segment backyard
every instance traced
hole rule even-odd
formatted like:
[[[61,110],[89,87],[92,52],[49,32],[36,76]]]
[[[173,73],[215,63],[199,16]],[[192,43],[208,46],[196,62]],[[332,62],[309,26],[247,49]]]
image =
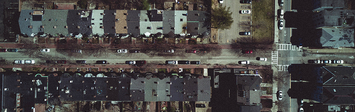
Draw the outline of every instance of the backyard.
[[[252,30],[254,42],[259,43],[272,43],[274,38],[274,2],[276,1],[272,0],[253,0],[252,9],[252,22],[253,20],[252,26]]]

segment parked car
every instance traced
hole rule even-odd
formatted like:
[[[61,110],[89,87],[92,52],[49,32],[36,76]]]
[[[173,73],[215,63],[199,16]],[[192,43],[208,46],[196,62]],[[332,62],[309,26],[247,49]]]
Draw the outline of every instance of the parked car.
[[[239,32],[239,35],[250,35],[252,33],[248,32]]]
[[[14,64],[25,64],[25,61],[23,60],[14,60]]]
[[[332,63],[337,64],[343,64],[345,62],[342,60],[332,60]]]
[[[125,64],[134,65],[136,64],[136,61],[126,61]]]
[[[254,52],[251,50],[242,50],[242,53],[245,54],[252,54]]]
[[[220,4],[221,3],[222,5],[223,1],[224,0],[218,0]]]
[[[0,52],[7,52],[7,49],[0,49]]]
[[[279,30],[283,30],[284,26],[284,20],[282,19],[280,19],[278,23],[279,29]]]
[[[281,6],[282,7],[284,3],[284,0],[279,0],[278,3],[279,1],[279,6]]]
[[[200,61],[191,61],[190,64],[198,64],[196,65],[200,64]]]
[[[282,91],[278,91],[277,94],[277,96],[278,100],[282,100]]]
[[[178,64],[190,64],[190,62],[186,60],[180,60],[179,59]]]
[[[308,63],[311,64],[318,62],[315,60],[308,60]]]
[[[304,111],[303,107],[300,107],[299,110],[299,112],[304,112]]]
[[[251,14],[251,10],[240,10],[240,14]]]
[[[100,60],[96,61],[96,64],[107,64],[107,61],[105,60]]]
[[[186,53],[197,53],[197,51],[195,50],[186,50]]]
[[[237,62],[240,64],[250,64],[250,62],[246,60],[242,61]]]
[[[57,60],[53,62],[56,64],[66,64],[68,62],[65,60]]]
[[[18,49],[7,49],[7,52],[18,52]]]
[[[129,51],[126,49],[119,49],[118,48],[117,53],[127,53]]]
[[[323,63],[327,64],[331,64],[333,62],[330,60],[323,60],[322,59]]]
[[[147,63],[146,62],[145,60],[137,60],[136,63],[137,66],[141,66]]]
[[[170,53],[174,53],[174,49],[171,49],[167,50],[163,50],[163,52]]]
[[[71,52],[76,53],[80,53],[81,55],[82,51],[83,50],[77,49],[73,49],[75,50],[71,50]]]
[[[257,57],[256,60],[263,61],[267,61],[267,58],[259,57]]]
[[[45,49],[41,49],[41,52],[50,52],[50,49],[48,48],[43,48]]]
[[[25,64],[35,64],[35,60],[25,60]]]
[[[178,64],[178,61],[171,60],[167,60],[166,63],[167,64]]]
[[[196,104],[196,107],[199,108],[205,108],[206,107],[205,104]]]
[[[140,53],[140,50],[129,50],[129,53]]]
[[[282,9],[278,9],[277,13],[278,13],[279,18],[282,19],[284,18],[284,10]]]
[[[86,60],[77,60],[76,63],[79,64],[86,64]]]
[[[240,3],[247,3],[249,4],[253,1],[251,0],[240,0]]]

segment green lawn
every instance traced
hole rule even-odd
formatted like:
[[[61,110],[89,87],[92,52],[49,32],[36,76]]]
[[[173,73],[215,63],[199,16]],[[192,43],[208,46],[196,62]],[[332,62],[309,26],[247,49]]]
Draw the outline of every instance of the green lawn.
[[[254,42],[259,43],[268,43],[273,42],[274,38],[274,0],[253,0],[252,3],[252,34]]]

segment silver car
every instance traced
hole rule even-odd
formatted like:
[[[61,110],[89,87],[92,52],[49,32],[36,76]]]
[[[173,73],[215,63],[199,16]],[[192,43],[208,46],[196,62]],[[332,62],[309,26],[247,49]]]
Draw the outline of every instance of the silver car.
[[[168,60],[167,59],[166,64],[178,64],[178,61],[172,60]]]

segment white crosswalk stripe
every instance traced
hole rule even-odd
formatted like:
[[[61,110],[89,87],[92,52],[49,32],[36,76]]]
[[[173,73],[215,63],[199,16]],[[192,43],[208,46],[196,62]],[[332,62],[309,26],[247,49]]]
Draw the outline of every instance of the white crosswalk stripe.
[[[293,51],[297,50],[301,50],[302,49],[296,46],[297,45],[287,44],[279,44],[276,46],[278,46],[277,50],[293,50]]]
[[[278,51],[272,51],[271,56],[271,64],[276,64],[277,66],[278,62]]]
[[[279,71],[288,71],[288,66],[290,65],[277,65],[278,72]]]

